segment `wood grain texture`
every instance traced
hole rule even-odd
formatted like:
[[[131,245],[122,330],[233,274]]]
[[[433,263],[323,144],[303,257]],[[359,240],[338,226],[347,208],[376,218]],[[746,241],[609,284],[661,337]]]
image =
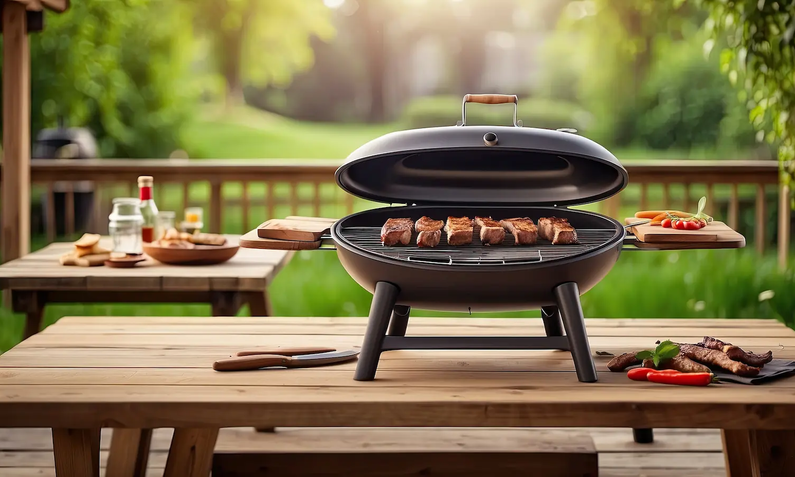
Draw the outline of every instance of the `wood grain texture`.
[[[609,373],[605,369],[609,356],[596,355],[600,382],[585,386],[577,381],[568,353],[559,351],[398,351],[385,353],[378,380],[364,384],[352,380],[354,363],[311,369],[257,371],[237,374],[215,373],[210,368],[212,362],[248,348],[283,346],[327,346],[345,350],[361,344],[362,318],[169,318],[143,317],[135,330],[135,317],[64,318],[63,320],[0,357],[0,421],[20,427],[53,426],[66,427],[104,425],[110,420],[126,427],[325,426],[540,426],[681,427],[741,429],[795,429],[795,380],[784,379],[761,386],[724,385],[705,388],[667,388],[663,394],[655,384],[631,382],[621,373]],[[650,347],[656,339],[667,338],[696,343],[708,332],[760,353],[773,348],[776,357],[795,359],[795,333],[777,322],[750,320],[588,320],[593,351],[618,353]],[[539,319],[423,319],[417,319],[413,329],[443,334],[521,334],[544,327]],[[231,333],[215,333],[220,325],[230,327]]]
[[[257,237],[274,239],[315,242],[319,240],[322,235],[328,233],[330,224],[326,221],[271,219],[261,224],[257,229]],[[295,190],[294,186],[291,190]]]
[[[264,238],[258,237],[258,230],[253,230],[241,236],[239,244],[243,248],[255,249],[286,250],[308,250],[317,249],[322,245],[322,241],[310,241],[284,240]]]
[[[214,448],[218,434],[218,428],[177,428],[174,433],[163,477],[208,477],[210,473]]]
[[[110,446],[110,451],[107,462],[106,475],[114,477],[145,477],[149,457],[152,435],[152,429],[115,429],[112,434],[112,438]]]
[[[714,221],[703,228],[698,230],[679,230],[646,224],[632,227],[632,233],[641,241],[647,243],[698,243],[700,248],[716,248],[720,246],[712,243],[719,242],[725,244],[731,244],[738,248],[745,245],[745,238],[721,221]],[[625,223],[629,224],[639,220],[636,218],[626,218]]]
[[[743,429],[737,430],[727,430],[725,429],[721,431],[721,436],[724,453],[725,462],[727,477],[754,477],[752,468],[753,466],[751,452],[751,435],[752,431]]]
[[[99,453],[100,429],[77,429],[53,428],[52,433],[54,458],[57,477],[99,477]]]

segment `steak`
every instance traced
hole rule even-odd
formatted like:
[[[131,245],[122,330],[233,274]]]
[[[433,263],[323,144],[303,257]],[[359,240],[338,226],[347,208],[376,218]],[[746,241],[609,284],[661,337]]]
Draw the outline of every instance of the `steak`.
[[[512,218],[501,220],[500,224],[514,236],[514,245],[535,245],[538,237],[538,228],[530,218],[525,217],[523,218]]]
[[[540,218],[538,224],[539,236],[544,239],[551,241],[552,244],[578,244],[576,230],[569,223],[567,219],[551,217],[549,218]]]
[[[381,241],[384,246],[393,246],[398,244],[407,245],[410,243],[414,222],[408,218],[389,218],[383,226],[381,232]]]
[[[435,247],[439,244],[441,236],[441,230],[444,226],[444,222],[440,220],[434,220],[426,216],[424,216],[415,223],[415,229],[418,233],[416,242],[418,247]]]
[[[482,244],[487,245],[499,245],[505,240],[505,231],[499,222],[495,221],[490,217],[485,218],[483,217],[476,217],[475,220],[476,224],[480,227],[480,239]]]
[[[446,234],[447,232],[447,241],[449,245],[453,246],[470,244],[472,242],[473,232],[473,225],[471,220],[467,217],[448,217],[445,229]]]

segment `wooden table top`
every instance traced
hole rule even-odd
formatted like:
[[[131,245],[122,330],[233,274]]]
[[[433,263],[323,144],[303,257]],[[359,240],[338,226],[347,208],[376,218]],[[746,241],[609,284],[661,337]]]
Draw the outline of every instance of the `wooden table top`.
[[[285,346],[329,346],[344,350],[361,344],[365,318],[235,318],[67,317],[0,356],[0,425],[8,427],[223,427],[243,426],[282,427],[408,426],[583,427],[668,427],[750,429],[795,429],[795,377],[755,386],[728,383],[706,387],[681,387],[631,381],[622,373],[609,373],[603,352],[618,353],[652,347],[657,338],[695,343],[707,334],[759,352],[773,349],[776,358],[795,359],[795,332],[774,321],[740,320],[665,320],[587,319],[591,348],[596,355],[599,383],[585,384],[577,381],[569,353],[560,351],[385,351],[374,382],[353,381],[355,362],[319,368],[266,370],[224,373],[212,371],[211,362],[247,348]],[[541,335],[544,327],[539,319],[474,319],[414,318],[409,325],[409,335]]]
[[[120,290],[177,291],[200,291],[213,290],[236,291],[260,291],[266,288],[274,276],[289,260],[292,255],[290,251],[240,249],[234,257],[225,263],[213,265],[183,266],[168,265],[149,259],[133,268],[113,268],[104,266],[90,267],[64,266],[59,263],[59,257],[73,249],[73,243],[56,242],[42,249],[0,266],[0,289],[51,290]],[[110,238],[104,236],[99,244],[107,248],[111,248]],[[240,236],[226,235],[230,243],[237,243]]]

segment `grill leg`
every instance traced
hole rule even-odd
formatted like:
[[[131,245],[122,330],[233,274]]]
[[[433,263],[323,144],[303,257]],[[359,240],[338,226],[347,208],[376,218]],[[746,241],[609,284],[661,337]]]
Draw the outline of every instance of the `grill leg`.
[[[368,381],[374,379],[383,345],[384,339],[392,312],[395,307],[399,290],[395,285],[387,282],[377,282],[372,300],[367,328],[354,377],[358,381]]]
[[[389,336],[405,336],[407,329],[410,311],[410,306],[396,305],[393,310],[387,334]]]
[[[567,282],[555,287],[554,292],[570,347],[578,379],[582,382],[597,382],[597,375],[591,352],[585,327],[583,314],[581,306],[578,287],[575,282]]]
[[[563,336],[563,327],[558,308],[554,306],[541,307],[541,314],[546,334],[548,337],[559,336]]]
[[[654,439],[653,434],[653,428],[633,428],[633,438],[636,443],[644,444],[653,443]]]

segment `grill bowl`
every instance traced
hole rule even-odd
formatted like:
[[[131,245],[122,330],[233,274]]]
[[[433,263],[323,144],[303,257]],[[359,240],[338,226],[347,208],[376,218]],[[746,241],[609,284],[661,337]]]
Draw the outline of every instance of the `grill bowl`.
[[[581,294],[585,293],[609,273],[619,257],[625,232],[623,226],[613,219],[592,212],[550,207],[478,207],[413,206],[409,207],[388,207],[366,211],[351,215],[337,222],[331,229],[340,261],[352,278],[372,294],[378,281],[387,281],[399,287],[398,304],[429,310],[463,312],[504,311],[518,311],[556,304],[552,289],[565,282],[577,282]],[[407,217],[417,221],[424,214],[436,219],[444,219],[448,216],[491,216],[496,219],[527,216],[536,221],[541,217],[555,216],[568,219],[575,228],[609,232],[605,241],[570,256],[549,260],[543,260],[521,263],[466,265],[452,265],[440,263],[420,263],[387,257],[360,246],[346,236],[345,229],[353,227],[380,227],[389,218]],[[549,246],[565,249],[568,245]],[[514,246],[502,245],[498,247],[511,247],[514,254]],[[496,249],[483,247],[490,252]]]

